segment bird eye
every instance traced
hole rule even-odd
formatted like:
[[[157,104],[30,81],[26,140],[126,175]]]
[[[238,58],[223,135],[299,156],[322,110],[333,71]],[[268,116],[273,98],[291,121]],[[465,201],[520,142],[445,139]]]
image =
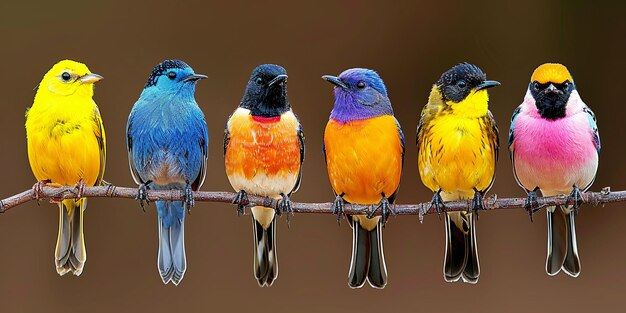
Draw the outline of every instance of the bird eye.
[[[63,72],[61,75],[62,80],[66,82],[68,82],[71,78],[71,74],[68,72]]]
[[[167,77],[172,80],[176,78],[176,76],[177,76],[175,72],[172,71],[167,73]]]
[[[540,86],[538,82],[535,81],[533,84],[533,88],[536,90],[539,90]]]
[[[463,89],[464,88],[468,85],[467,84],[464,80],[459,80],[461,81],[457,82],[457,85],[458,87]]]
[[[255,80],[256,84],[261,85],[263,83],[263,79],[261,77],[257,77]]]
[[[358,87],[356,88],[362,89],[366,87],[366,83],[363,81],[359,81],[356,86]]]

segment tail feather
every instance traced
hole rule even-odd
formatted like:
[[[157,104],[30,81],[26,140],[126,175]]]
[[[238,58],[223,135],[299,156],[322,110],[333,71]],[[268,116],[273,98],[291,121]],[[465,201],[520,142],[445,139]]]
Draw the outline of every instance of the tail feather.
[[[186,257],[184,243],[184,209],[181,201],[156,201],[159,216],[158,220],[159,236],[159,248],[157,262],[160,275],[164,284],[171,282],[177,286],[183,279],[186,269]]]
[[[384,255],[382,237],[382,221],[379,221],[377,227],[373,230],[369,232],[370,256],[370,260],[368,276],[368,281],[372,287],[380,289],[384,288],[387,283],[387,273]]]
[[[567,227],[564,213],[561,210],[551,206],[547,211],[548,241],[547,249],[546,270],[548,275],[553,276],[559,273],[564,263],[567,251]]]
[[[83,231],[83,216],[87,201],[83,198],[78,200],[70,199],[62,201],[59,205],[59,229],[57,241],[57,245],[55,251],[55,262],[58,274],[63,275],[71,273],[77,276],[82,273],[86,259],[86,252]]]
[[[563,267],[563,271],[569,275],[573,277],[577,277],[580,273],[581,268],[580,261],[578,253],[576,233],[575,226],[575,212],[570,212],[565,215],[566,220],[567,240],[567,251],[564,262]]]
[[[367,280],[371,287],[382,289],[387,285],[387,272],[384,255],[382,233],[382,221],[378,220],[375,227],[370,230],[363,227],[357,217],[351,218],[353,233],[353,245],[351,261],[349,272],[349,288],[361,288]]]
[[[476,214],[463,212],[448,212],[445,217],[446,243],[444,262],[444,279],[448,282],[458,282],[461,278],[463,282],[473,284],[477,283],[480,275],[480,270],[476,234]]]
[[[253,217],[253,221],[254,247],[254,268],[255,276],[260,287],[268,286],[267,287],[271,286],[278,275],[278,264],[276,244],[276,219],[274,218],[266,229]]]

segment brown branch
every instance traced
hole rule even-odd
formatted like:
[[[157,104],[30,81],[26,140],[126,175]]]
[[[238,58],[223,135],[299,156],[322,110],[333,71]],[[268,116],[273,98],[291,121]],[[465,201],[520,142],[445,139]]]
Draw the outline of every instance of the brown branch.
[[[76,198],[78,190],[74,187],[56,187],[44,186],[38,196],[32,189],[30,189],[0,201],[0,213],[29,201],[50,199],[54,201]],[[137,188],[118,187],[111,185],[107,186],[88,187],[84,188],[83,196],[89,197],[136,198]],[[582,199],[584,203],[596,206],[610,203],[626,201],[626,191],[611,192],[609,187],[605,187],[599,192],[589,192],[583,193]],[[484,209],[487,210],[524,208],[526,198],[506,198],[498,199],[495,195],[484,199]],[[435,209],[431,207],[430,202],[415,204],[394,204],[393,209],[397,215],[420,215],[420,221],[423,215],[436,213]],[[236,195],[232,192],[213,192],[199,191],[193,193],[195,201],[204,202],[226,203],[231,204]],[[333,213],[332,203],[301,203],[293,202],[292,205],[294,213]],[[165,200],[182,200],[183,192],[179,190],[170,190],[164,191],[148,190],[148,197],[150,201]],[[248,206],[258,205],[271,208],[279,207],[280,200],[264,197],[249,195],[249,201]],[[540,207],[566,204],[567,196],[558,196],[556,197],[538,197],[538,203]],[[456,211],[469,210],[471,206],[470,200],[445,202],[446,211]],[[344,205],[344,214],[363,214],[372,210],[373,206],[355,205]],[[377,216],[381,212],[376,212]]]

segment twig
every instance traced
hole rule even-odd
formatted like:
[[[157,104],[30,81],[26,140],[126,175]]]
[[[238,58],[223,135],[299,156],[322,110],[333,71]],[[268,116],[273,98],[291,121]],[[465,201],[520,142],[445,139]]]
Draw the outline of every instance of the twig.
[[[30,201],[50,199],[54,201],[75,198],[78,191],[75,187],[66,186],[62,187],[43,186],[39,195],[30,189],[0,201],[0,213],[22,204]],[[88,187],[84,188],[83,196],[88,197],[135,198],[137,194],[137,188],[109,186]],[[605,187],[599,192],[589,192],[583,193],[582,199],[584,203],[596,206],[617,202],[626,202],[626,191],[618,191],[612,192],[609,187]],[[487,210],[524,208],[526,198],[504,198],[498,199],[495,195],[484,199],[484,209]],[[415,204],[394,204],[394,212],[399,215],[417,215],[421,217],[427,214],[436,213],[435,209],[430,207],[430,202]],[[194,193],[194,199],[200,202],[231,203],[236,196],[234,192],[213,192],[199,191]],[[320,213],[333,214],[332,203],[302,203],[292,202],[293,213]],[[149,201],[166,200],[183,200],[183,192],[179,190],[168,190],[164,191],[148,190]],[[250,195],[248,206],[258,205],[271,208],[277,208],[281,199],[270,198]],[[566,204],[567,196],[538,198],[538,205],[542,207]],[[461,211],[470,209],[471,205],[470,200],[445,202],[446,211]],[[356,205],[347,204],[344,208],[344,214],[363,214],[374,209],[372,206]],[[374,215],[380,215],[379,211]]]

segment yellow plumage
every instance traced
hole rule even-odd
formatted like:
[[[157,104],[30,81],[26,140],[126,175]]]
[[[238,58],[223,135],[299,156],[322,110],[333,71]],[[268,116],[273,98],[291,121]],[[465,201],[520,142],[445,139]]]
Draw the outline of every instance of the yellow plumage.
[[[103,78],[98,75],[92,74],[84,64],[68,60],[64,60],[54,65],[45,75],[40,83],[32,106],[26,113],[26,125],[29,162],[34,175],[38,181],[46,181],[54,185],[72,185],[84,183],[87,187],[100,184],[104,173],[106,154],[106,142],[104,129],[98,108],[93,99],[93,83]],[[80,275],[86,258],[82,228],[82,214],[86,206],[86,198],[74,200],[65,200],[59,204],[60,212],[60,226],[56,251],[57,271],[62,275],[68,272]],[[75,214],[76,208],[80,208],[79,214]]]

